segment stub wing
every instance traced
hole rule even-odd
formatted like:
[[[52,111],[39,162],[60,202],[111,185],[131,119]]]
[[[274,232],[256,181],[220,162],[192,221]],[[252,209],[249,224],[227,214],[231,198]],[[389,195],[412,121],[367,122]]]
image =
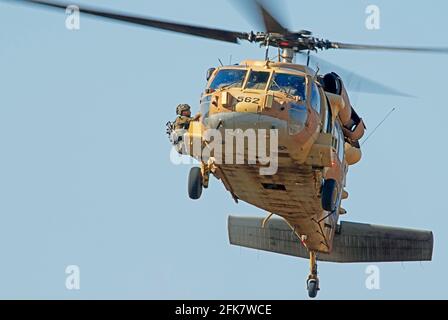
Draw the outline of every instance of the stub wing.
[[[349,222],[341,222],[334,239],[333,250],[331,254],[319,254],[318,259],[322,261],[342,263],[393,262],[412,261],[432,261],[433,243],[433,234],[429,231],[414,230]],[[263,219],[259,218],[236,217],[230,216],[228,220],[228,228],[230,244],[304,258],[308,258],[309,254],[307,250],[301,243],[288,224],[282,219],[272,219],[262,228]]]

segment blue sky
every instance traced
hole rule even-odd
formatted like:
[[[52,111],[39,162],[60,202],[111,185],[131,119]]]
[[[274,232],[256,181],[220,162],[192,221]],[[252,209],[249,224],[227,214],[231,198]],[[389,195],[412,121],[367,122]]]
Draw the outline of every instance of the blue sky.
[[[173,120],[177,103],[189,103],[197,109],[207,69],[232,56],[234,62],[248,58],[263,58],[265,52],[250,44],[235,45],[81,17],[81,30],[72,32],[65,29],[65,13],[24,7],[0,1],[0,250],[2,257],[0,268],[0,298],[123,299],[304,299],[308,261],[228,245],[226,218],[230,214],[263,216],[264,212],[243,203],[236,205],[220,183],[214,179],[199,202],[190,201],[185,190],[189,166],[174,166],[169,159],[170,148],[164,129],[166,121]],[[344,220],[432,230],[435,235],[434,261],[429,263],[380,264],[381,290],[372,291],[365,288],[366,265],[320,264],[321,299],[446,299],[448,257],[446,253],[446,193],[448,176],[446,170],[446,79],[448,56],[340,51],[320,54],[322,58],[418,97],[414,99],[354,93],[351,97],[359,113],[372,130],[394,106],[397,110],[364,147],[364,160],[350,170],[347,187],[351,198],[343,203],[348,212]],[[445,36],[447,3],[442,1],[413,2],[403,1],[344,1],[343,7],[338,1],[282,1],[292,29],[310,29],[317,35],[337,41],[374,44],[448,46]],[[105,1],[86,2],[133,13],[234,30],[249,31],[254,28],[235,5],[225,1]],[[365,8],[372,3],[381,8],[381,30],[370,31],[365,28]],[[67,291],[65,267],[78,264],[81,271],[81,290]]]

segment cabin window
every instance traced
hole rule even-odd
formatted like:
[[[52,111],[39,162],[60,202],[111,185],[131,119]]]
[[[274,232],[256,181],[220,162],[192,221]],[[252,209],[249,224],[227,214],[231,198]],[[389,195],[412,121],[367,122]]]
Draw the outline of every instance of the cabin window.
[[[327,101],[325,110],[325,114],[323,128],[324,132],[329,133],[333,132],[332,131],[332,115],[330,103],[328,99],[325,101]]]
[[[335,123],[334,132],[334,137],[335,137],[337,141],[337,145],[336,148],[338,157],[341,163],[342,163],[344,159],[345,145],[345,140],[343,132],[340,124],[337,122]]]
[[[217,90],[224,87],[231,88],[241,88],[245,79],[248,70],[230,69],[221,69],[218,73],[213,80],[209,88],[213,90]]]
[[[321,99],[319,90],[318,86],[314,83],[312,83],[311,96],[311,106],[319,115],[321,111]]]
[[[305,100],[306,94],[306,81],[305,77],[289,74],[279,73],[275,73],[273,79],[272,83],[269,90],[276,91],[280,91],[293,96],[298,96],[301,100]]]
[[[270,72],[258,71],[252,71],[249,76],[248,83],[247,81],[246,89],[248,89],[265,90],[270,77]]]

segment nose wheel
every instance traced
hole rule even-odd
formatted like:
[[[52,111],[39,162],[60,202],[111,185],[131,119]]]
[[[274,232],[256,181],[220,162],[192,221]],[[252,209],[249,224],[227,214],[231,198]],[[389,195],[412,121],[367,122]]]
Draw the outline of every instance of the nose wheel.
[[[310,298],[316,298],[319,290],[320,290],[319,286],[319,282],[317,268],[317,262],[316,253],[312,251],[310,253],[310,275],[308,276],[307,285],[308,294]]]

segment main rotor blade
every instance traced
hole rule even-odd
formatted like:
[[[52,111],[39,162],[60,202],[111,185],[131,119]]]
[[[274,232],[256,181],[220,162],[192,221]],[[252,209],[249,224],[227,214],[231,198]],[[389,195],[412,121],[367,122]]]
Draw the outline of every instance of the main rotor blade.
[[[252,22],[259,29],[264,31],[268,33],[272,33],[287,34],[289,30],[277,19],[267,7],[261,0],[231,0],[233,5],[238,8],[238,12],[242,12],[244,16]]]
[[[385,51],[411,52],[429,53],[433,53],[448,54],[448,48],[421,47],[410,47],[390,46],[368,45],[350,44],[346,43],[334,42],[330,42],[330,48],[337,49],[361,50]]]
[[[315,56],[310,56],[310,62],[319,68],[320,73],[336,72],[342,79],[347,90],[353,92],[361,92],[375,94],[380,94],[397,96],[406,97],[414,97],[410,95],[380,83],[372,80],[336,65],[333,64]],[[302,57],[307,58],[306,54],[301,54]]]
[[[266,31],[269,33],[274,33],[285,34],[289,33],[287,28],[282,25],[270,12],[259,0],[253,0],[258,8],[259,11],[264,23]]]
[[[149,27],[179,33],[191,35],[204,38],[234,43],[238,43],[238,40],[247,40],[250,36],[246,33],[236,32],[225,30],[203,27],[186,24],[182,24],[168,21],[154,19],[145,17],[130,15],[108,11],[104,11],[99,9],[78,6],[81,13],[127,23]],[[64,9],[64,10],[70,5],[52,1],[24,0],[16,0],[11,2],[30,4],[28,5],[37,5],[55,8]]]

